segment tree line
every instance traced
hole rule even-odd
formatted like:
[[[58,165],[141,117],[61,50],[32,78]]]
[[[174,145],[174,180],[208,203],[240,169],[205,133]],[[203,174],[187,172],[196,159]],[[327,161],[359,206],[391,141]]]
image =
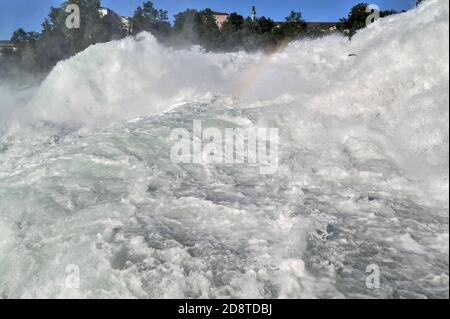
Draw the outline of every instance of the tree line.
[[[133,26],[131,34],[135,35],[143,31],[151,32],[161,43],[175,47],[182,47],[192,45],[199,45],[210,51],[231,51],[244,50],[248,51],[263,50],[273,50],[290,41],[305,37],[316,37],[324,35],[324,31],[308,28],[300,12],[293,11],[288,15],[283,23],[277,23],[267,17],[259,17],[254,20],[236,13],[232,13],[220,29],[214,18],[214,12],[210,9],[198,10],[188,9],[175,15],[172,23],[170,23],[167,10],[155,8],[151,1],[146,1],[141,6],[137,7],[131,20]],[[72,56],[93,44],[100,43],[122,38],[130,34],[122,28],[120,21],[112,15],[100,16],[101,0],[67,0],[58,7],[51,7],[48,16],[42,24],[42,32],[28,32],[21,28],[14,32],[11,39],[16,49],[8,48],[0,52],[0,76],[12,67],[18,67],[28,72],[48,72],[57,62]],[[360,29],[366,27],[366,20],[369,15],[366,9],[369,4],[361,3],[352,8],[347,18],[341,19],[337,30],[351,37]],[[80,9],[80,28],[66,28],[66,19],[68,15],[65,9],[69,4],[76,4]],[[380,12],[381,17],[397,13],[393,10]]]

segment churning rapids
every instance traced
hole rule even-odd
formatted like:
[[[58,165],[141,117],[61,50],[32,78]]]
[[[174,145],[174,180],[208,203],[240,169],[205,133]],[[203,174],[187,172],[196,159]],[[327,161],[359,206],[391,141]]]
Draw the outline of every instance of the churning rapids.
[[[431,0],[408,12],[378,21],[356,35],[351,42],[338,35],[312,40],[295,42],[273,54],[208,53],[198,48],[177,51],[160,46],[150,34],[93,46],[69,60],[59,63],[39,87],[17,88],[11,83],[0,83],[0,297],[79,298],[219,298],[366,298],[449,298],[449,3],[445,0]],[[279,170],[273,175],[262,175],[257,164],[175,164],[170,160],[171,130],[178,128],[192,129],[193,120],[201,120],[204,126],[279,128]],[[380,289],[366,287],[367,265],[378,265],[380,273]],[[80,288],[66,284],[70,269],[79,269]]]

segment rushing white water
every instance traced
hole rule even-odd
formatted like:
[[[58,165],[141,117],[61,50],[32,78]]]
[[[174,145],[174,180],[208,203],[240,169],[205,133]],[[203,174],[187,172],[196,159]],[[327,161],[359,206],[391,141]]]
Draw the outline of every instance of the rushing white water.
[[[339,36],[293,43],[272,55],[238,53],[230,54],[205,53],[199,48],[177,51],[160,46],[150,34],[95,46],[57,65],[30,100],[29,91],[12,94],[9,86],[1,85],[0,116],[0,297],[153,298],[179,297],[198,298],[234,297],[241,298],[325,298],[378,297],[449,298],[449,230],[449,124],[449,3],[445,0],[429,0],[416,10],[380,20],[355,36],[351,42]],[[261,175],[257,164],[222,165],[176,164],[170,161],[170,132],[176,128],[191,129],[193,120],[222,129],[229,127],[279,127],[279,170],[273,175]],[[380,289],[366,288],[367,265],[378,265],[380,272]],[[73,269],[79,269],[80,288],[69,285]]]

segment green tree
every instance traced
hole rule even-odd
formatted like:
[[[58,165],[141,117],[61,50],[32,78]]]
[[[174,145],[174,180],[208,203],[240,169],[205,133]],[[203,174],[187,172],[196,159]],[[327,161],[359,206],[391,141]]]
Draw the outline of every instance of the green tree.
[[[197,10],[193,9],[187,9],[187,10],[180,12],[174,16],[174,22],[171,36],[171,40],[172,44],[181,45],[198,44],[199,39],[197,33],[198,27],[201,23],[201,21]]]
[[[100,0],[69,0],[62,3],[60,7],[52,7],[47,19],[43,22],[43,40],[44,44],[56,49],[59,58],[65,58],[81,51],[94,43],[110,41],[111,34],[105,21],[99,16]],[[80,10],[80,28],[73,28],[71,29],[66,26],[66,21],[68,14],[65,10],[69,4],[74,4],[78,6]]]
[[[91,45],[97,43],[111,41],[112,36],[106,20],[101,19],[99,14],[100,0],[67,0],[60,9],[63,13],[64,19],[64,25],[58,27],[62,29],[64,34],[69,38],[70,44],[70,54],[74,54],[79,52]],[[75,4],[79,6],[80,10],[80,29],[69,29],[65,26],[65,22],[67,15],[65,9],[68,4]]]
[[[20,28],[18,30],[14,31],[12,36],[11,38],[11,42],[17,47],[25,45],[36,41],[38,37],[37,33],[33,32],[26,32],[24,29]]]
[[[221,30],[223,34],[231,34],[235,32],[241,31],[245,22],[244,17],[235,12],[230,14],[228,18],[224,23]]]
[[[217,24],[212,10],[208,8],[199,12],[198,13],[200,23],[197,26],[196,30],[201,45],[208,49],[213,50],[217,49],[219,44],[219,28]]]
[[[306,24],[302,17],[302,13],[300,12],[291,11],[290,15],[285,18],[286,23],[285,23],[280,26],[279,27],[277,31],[286,39],[291,40],[299,38],[305,31],[306,29]]]
[[[245,20],[244,24],[242,34],[243,32],[243,38],[244,48],[249,51],[262,50],[269,50],[277,45],[283,38],[283,34],[278,31],[276,25],[273,20],[265,17],[258,18],[255,22],[249,17]]]
[[[215,18],[211,9],[207,9],[200,11],[192,9],[188,9],[175,15],[172,37],[172,41],[179,45],[199,44],[209,50],[215,50],[218,46],[220,31],[217,25]]]
[[[112,34],[109,28],[106,20],[101,18],[99,14],[100,0],[67,0],[58,7],[51,7],[48,16],[42,24],[42,33],[33,45],[33,54],[36,61],[35,68],[42,70],[47,70],[54,66],[58,61],[69,57],[85,49],[91,45],[100,42],[105,42],[111,40]],[[70,4],[74,4],[78,6],[80,10],[80,28],[68,28],[66,24],[66,20],[69,14],[66,11],[66,7]]]
[[[340,19],[341,28],[348,30],[350,38],[359,30],[366,27],[366,20],[369,15],[370,14],[366,12],[368,5],[367,3],[360,3],[351,8],[348,18],[344,18]]]
[[[269,18],[263,17],[262,17],[258,19],[257,20],[256,24],[257,32],[263,34],[272,31],[275,26],[275,25],[274,21]]]
[[[40,34],[35,32],[26,32],[24,29],[20,28],[14,32],[10,40],[14,45],[14,49],[10,49],[4,50],[3,54],[7,57],[10,62],[18,65],[22,68],[28,70],[35,69],[36,63],[35,53],[36,44],[40,37]]]
[[[304,21],[302,17],[302,13],[300,12],[291,11],[290,15],[284,20],[289,23],[303,23]]]
[[[352,8],[347,18],[340,18],[340,27],[341,31],[346,30],[351,38],[357,31],[366,27],[366,21],[370,14],[371,14],[371,10],[367,10],[369,5],[366,3],[359,3]],[[380,11],[380,18],[399,13],[394,10],[389,10],[385,11]]]
[[[170,24],[168,20],[168,11],[160,9],[156,9],[151,1],[147,1],[137,8],[133,16],[134,28],[135,33],[143,31],[147,31],[152,33],[160,39],[164,37],[167,37],[170,31]]]
[[[243,48],[243,36],[242,32],[244,25],[245,21],[244,17],[235,12],[230,14],[227,20],[225,21],[220,30],[220,42],[219,49],[230,51],[239,50]]]

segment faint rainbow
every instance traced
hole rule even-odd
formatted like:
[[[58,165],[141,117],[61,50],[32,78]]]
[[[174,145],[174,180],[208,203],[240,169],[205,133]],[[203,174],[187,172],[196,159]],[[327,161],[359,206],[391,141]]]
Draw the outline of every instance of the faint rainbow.
[[[274,47],[268,52],[264,53],[259,61],[258,61],[247,70],[242,77],[241,81],[239,81],[237,86],[236,93],[238,97],[244,97],[251,92],[252,89],[258,80],[261,79],[264,74],[269,69],[273,62],[273,58],[277,53],[281,52],[288,46],[289,42],[288,40],[281,41],[281,43]]]

